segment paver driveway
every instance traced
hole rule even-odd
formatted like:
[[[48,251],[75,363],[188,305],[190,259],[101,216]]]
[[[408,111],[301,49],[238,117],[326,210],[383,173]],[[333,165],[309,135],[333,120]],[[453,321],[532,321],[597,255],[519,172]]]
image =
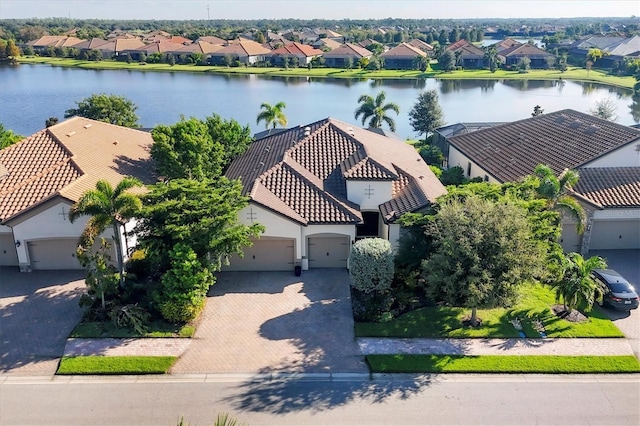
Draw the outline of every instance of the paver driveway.
[[[199,373],[275,373],[368,372],[355,339],[347,270],[319,269],[303,272],[302,277],[296,277],[290,272],[229,272],[220,274],[218,281],[210,290],[209,297],[194,339],[187,350],[172,369],[172,374]]]
[[[41,375],[53,375],[56,371],[59,359],[63,353],[67,336],[83,315],[78,305],[79,298],[85,288],[83,271],[43,271],[28,273],[21,273],[15,268],[2,267],[0,271],[0,374]]]

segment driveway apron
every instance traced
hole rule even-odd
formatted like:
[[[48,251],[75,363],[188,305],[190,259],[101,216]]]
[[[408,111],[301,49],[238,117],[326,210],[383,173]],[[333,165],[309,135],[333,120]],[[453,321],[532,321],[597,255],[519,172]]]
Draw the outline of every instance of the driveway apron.
[[[302,277],[295,277],[293,272],[228,272],[220,274],[217,282],[210,291],[205,308],[192,343],[172,369],[172,374],[205,373],[246,373],[265,374],[288,373],[328,373],[353,372],[366,373],[368,370],[355,339],[347,271],[338,269],[317,269],[303,272]]]
[[[0,272],[0,374],[39,375],[53,375],[57,368],[59,360],[63,353],[67,337],[82,315],[78,302],[85,287],[82,271],[41,271],[29,273],[21,273],[15,268],[1,267]]]

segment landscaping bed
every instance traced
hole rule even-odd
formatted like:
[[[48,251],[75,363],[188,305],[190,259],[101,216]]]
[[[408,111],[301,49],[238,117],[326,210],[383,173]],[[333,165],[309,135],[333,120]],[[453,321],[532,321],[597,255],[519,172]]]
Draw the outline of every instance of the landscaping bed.
[[[152,322],[147,325],[147,330],[143,335],[130,328],[120,328],[111,322],[80,322],[72,331],[69,337],[74,338],[166,338],[191,338],[195,332],[195,326],[191,324],[181,325],[177,325],[162,321],[157,320]]]
[[[581,374],[620,373],[640,373],[640,364],[634,356],[551,356],[537,355],[533,356],[511,355],[489,355],[475,356],[453,355],[368,355],[366,359],[373,373],[495,373],[562,374],[577,373]]]

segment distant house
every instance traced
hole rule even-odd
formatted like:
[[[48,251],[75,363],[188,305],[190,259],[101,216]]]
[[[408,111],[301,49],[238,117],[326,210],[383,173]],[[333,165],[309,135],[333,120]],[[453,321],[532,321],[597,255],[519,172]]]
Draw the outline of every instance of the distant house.
[[[328,51],[333,50],[342,46],[341,42],[336,41],[328,38],[320,38],[313,43],[311,44],[314,48],[321,49],[324,51]]]
[[[109,41],[102,39],[97,38],[93,38],[88,40],[83,40],[82,42],[75,45],[74,48],[78,49],[81,53],[83,51],[100,50],[101,47],[109,43]]]
[[[290,65],[295,63],[300,66],[307,66],[315,58],[323,55],[324,51],[300,43],[294,42],[292,43],[281,47],[270,52],[267,56],[273,65],[278,66],[283,66],[286,60]]]
[[[150,157],[150,149],[153,141],[150,133],[78,117],[74,117],[36,133],[9,147],[0,150],[0,266],[19,267],[21,271],[60,269],[83,269],[76,257],[77,244],[89,217],[82,217],[73,223],[69,222],[69,209],[87,190],[94,189],[98,180],[106,180],[114,187],[126,176],[138,177],[144,184],[156,183]],[[128,223],[119,227],[119,236],[122,240],[123,254],[126,259],[136,240],[126,232],[132,230],[133,224]],[[108,239],[113,239],[113,233],[111,229],[103,235]],[[111,245],[112,255],[115,259],[115,245]]]
[[[397,247],[401,226],[396,220],[406,212],[424,212],[446,190],[412,146],[399,139],[392,138],[330,118],[277,132],[254,141],[246,153],[234,160],[226,173],[227,178],[242,180],[243,194],[249,197],[249,205],[239,212],[239,221],[245,224],[259,223],[265,226],[265,233],[244,251],[244,257],[232,256],[227,270],[244,271],[282,270],[291,272],[297,264],[303,269],[330,268],[346,268],[351,245],[358,239],[370,237],[385,238]]]
[[[209,58],[211,54],[220,50],[224,47],[223,46],[203,41],[198,41],[191,44],[182,46],[175,48],[169,52],[178,57],[182,55],[188,56],[192,54],[200,54],[205,61]]]
[[[411,45],[413,47],[421,50],[427,54],[427,56],[432,57],[434,54],[434,47],[431,45],[421,40],[417,39],[412,39],[412,40],[406,43],[407,44]]]
[[[384,61],[383,67],[386,69],[419,69],[419,64],[417,61],[421,58],[427,58],[428,56],[426,52],[407,43],[401,43],[401,44],[381,54],[380,56]]]
[[[497,56],[504,65],[508,67],[517,66],[526,56],[530,61],[530,67],[536,69],[552,68],[556,60],[556,56],[532,44],[525,43],[527,44],[514,45],[510,48],[505,49],[499,52]]]
[[[214,36],[201,36],[194,41],[197,42],[203,42],[210,43],[215,45],[219,45],[223,46],[227,44],[227,41],[218,37]]]
[[[456,60],[456,64],[465,68],[482,68],[484,65],[484,59],[485,51],[463,39],[446,47],[446,49],[454,53]]]
[[[327,67],[338,68],[345,68],[349,60],[355,67],[362,58],[370,58],[373,54],[372,52],[355,44],[347,43],[329,52],[323,54],[323,58],[325,59],[325,64]]]
[[[586,253],[590,250],[621,249],[640,249],[640,130],[603,120],[587,114],[568,109],[448,137],[445,142],[448,167],[460,166],[468,178],[479,177],[488,182],[501,183],[515,181],[533,173],[538,164],[547,164],[558,176],[566,169],[577,170],[581,177],[577,186],[572,189],[588,213],[588,226],[584,235],[578,235],[575,231],[575,224],[566,218],[563,222],[562,245],[565,250]]]
[[[145,43],[140,40],[141,39],[115,39],[114,42],[113,49],[115,56],[119,56],[127,52],[134,51],[146,47]]]
[[[45,53],[49,47],[56,48],[69,48],[74,47],[79,44],[83,42],[84,40],[71,36],[44,36],[38,39],[27,43],[27,45],[32,47],[35,52],[40,54]]]
[[[249,65],[259,62],[265,61],[266,57],[271,53],[271,50],[254,41],[242,40],[244,41],[233,42],[224,47],[216,52],[212,52],[209,56],[209,63],[213,65],[229,65],[229,60],[231,63],[238,61],[240,64]]]
[[[511,38],[507,38],[505,39],[500,41],[489,46],[495,47],[496,51],[499,53],[503,51],[511,48],[515,46],[519,46],[523,44],[523,43],[517,41]]]

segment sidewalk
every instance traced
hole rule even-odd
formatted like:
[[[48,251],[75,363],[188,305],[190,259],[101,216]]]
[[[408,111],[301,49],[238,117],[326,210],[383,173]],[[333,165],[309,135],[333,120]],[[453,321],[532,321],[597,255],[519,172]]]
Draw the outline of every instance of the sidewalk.
[[[481,338],[467,339],[412,339],[390,338],[357,338],[361,351],[364,355],[375,354],[422,354],[445,355],[584,355],[602,356],[613,355],[635,355],[627,338],[562,338],[532,339],[528,338],[500,339],[485,339]]]
[[[179,356],[183,354],[191,343],[191,339],[183,338],[147,338],[141,339],[127,338],[123,339],[111,338],[90,339],[82,338],[69,338],[64,350],[64,356],[86,356],[90,355],[109,356]]]

